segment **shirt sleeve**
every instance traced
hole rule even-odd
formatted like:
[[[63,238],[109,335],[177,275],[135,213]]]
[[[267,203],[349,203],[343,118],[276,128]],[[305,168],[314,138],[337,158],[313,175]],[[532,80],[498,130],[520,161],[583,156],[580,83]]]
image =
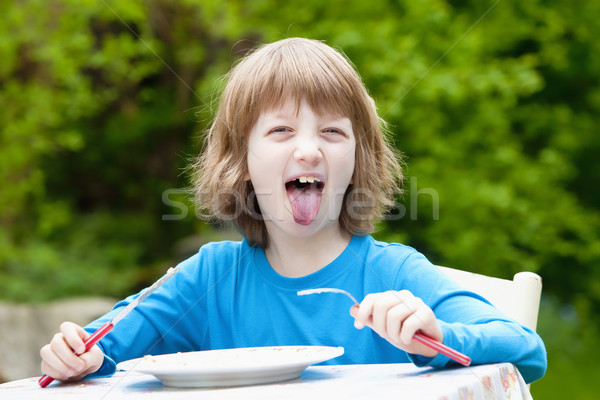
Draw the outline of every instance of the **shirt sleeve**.
[[[103,363],[99,370],[87,377],[103,377],[113,375],[119,362],[140,357],[149,354],[154,355],[196,350],[200,350],[200,339],[205,328],[198,316],[203,314],[204,305],[202,291],[198,286],[199,265],[199,255],[182,262],[181,268],[167,281],[121,320],[114,327],[98,344],[105,356]],[[83,328],[90,334],[116,315],[143,292],[140,292],[125,299],[116,304],[112,311]]]
[[[442,330],[444,344],[470,357],[473,365],[503,362],[511,362],[516,366],[527,383],[540,379],[545,373],[547,366],[547,356],[543,341],[537,333],[503,314],[484,298],[474,293],[463,289],[419,253],[414,252],[404,263],[399,274],[396,286],[410,290],[414,295],[421,298],[433,311]],[[409,359],[418,366],[443,367],[454,361],[439,353],[434,359],[410,354]]]

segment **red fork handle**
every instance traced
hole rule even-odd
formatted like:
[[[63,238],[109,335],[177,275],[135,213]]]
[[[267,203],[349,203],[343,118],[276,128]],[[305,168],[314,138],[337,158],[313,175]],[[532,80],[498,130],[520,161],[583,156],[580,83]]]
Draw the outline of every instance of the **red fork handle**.
[[[80,354],[74,353],[78,356],[88,351],[100,340],[109,332],[113,329],[114,326],[111,321],[108,321],[99,328],[84,342],[85,346],[84,352]],[[54,378],[44,374],[39,380],[38,382],[41,387],[44,388],[50,384],[54,379]]]
[[[465,366],[469,366],[471,363],[471,359],[467,356],[437,341],[427,336],[417,332],[413,338],[418,341],[435,350],[447,356],[453,360]]]

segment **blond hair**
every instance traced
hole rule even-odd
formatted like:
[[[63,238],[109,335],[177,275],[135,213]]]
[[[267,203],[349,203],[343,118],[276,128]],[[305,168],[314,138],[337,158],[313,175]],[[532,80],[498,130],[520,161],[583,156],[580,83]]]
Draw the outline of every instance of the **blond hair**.
[[[205,138],[204,149],[194,166],[195,171],[194,182],[195,197],[203,216],[232,221],[241,231],[251,245],[268,246],[268,236],[251,182],[243,179],[247,171],[248,135],[261,112],[273,109],[289,100],[295,101],[298,108],[305,99],[315,112],[328,112],[346,116],[351,120],[356,142],[353,182],[346,191],[339,221],[342,230],[352,235],[370,234],[374,229],[374,221],[380,219],[388,208],[394,205],[394,197],[401,192],[402,174],[400,160],[386,140],[385,123],[378,116],[374,101],[369,95],[360,77],[345,56],[322,42],[300,38],[289,38],[259,47],[245,57],[229,72],[227,84],[222,94],[214,120]]]

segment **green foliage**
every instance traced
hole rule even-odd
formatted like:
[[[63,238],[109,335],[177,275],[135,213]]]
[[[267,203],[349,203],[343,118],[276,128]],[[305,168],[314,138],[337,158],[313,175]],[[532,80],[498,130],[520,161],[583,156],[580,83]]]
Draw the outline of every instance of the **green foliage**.
[[[9,249],[8,260],[4,263],[0,280],[11,283],[6,286],[3,296],[18,301],[31,301],[64,297],[65,292],[72,295],[98,295],[121,296],[125,290],[131,290],[131,283],[135,277],[133,267],[142,253],[143,233],[147,227],[138,220],[128,220],[126,215],[120,220],[100,212],[91,216],[79,218],[79,228],[76,234],[67,233],[60,238],[51,242],[41,240],[35,237],[25,242],[22,247]],[[124,228],[130,232],[123,232]],[[137,241],[131,240],[138,237]]]
[[[545,378],[531,385],[531,391],[534,399],[548,399],[569,398],[581,400],[591,400],[597,398],[600,385],[597,378],[598,374],[597,360],[600,355],[600,351],[597,346],[597,341],[600,334],[597,325],[590,324],[585,320],[590,316],[577,311],[573,307],[561,303],[554,296],[546,296],[542,303],[539,318],[538,331],[543,338],[548,350],[548,358],[549,368]]]
[[[542,313],[540,325],[549,320],[562,330],[544,329],[551,358],[549,378],[563,373],[575,380],[578,375],[566,373],[576,363],[592,368],[582,355],[556,356],[570,347],[565,337],[577,336],[586,347],[593,341],[577,332],[597,332],[600,325],[600,170],[599,166],[600,66],[600,8],[594,2],[554,0],[484,2],[431,0],[415,1],[376,0],[366,1],[181,0],[177,1],[13,0],[0,3],[0,255],[0,298],[23,301],[40,300],[85,293],[124,296],[148,283],[183,256],[181,242],[200,233],[205,239],[219,233],[195,218],[192,206],[179,189],[189,184],[184,168],[199,150],[200,135],[213,114],[215,94],[230,66],[254,45],[294,35],[321,39],[345,52],[362,75],[392,131],[392,140],[407,157],[406,193],[394,215],[380,224],[378,238],[411,243],[437,263],[507,278],[519,270],[534,270],[544,277],[544,291],[554,297],[542,306],[556,311],[568,303],[577,317],[578,331],[564,314]],[[533,385],[547,398],[559,390],[544,381]]]

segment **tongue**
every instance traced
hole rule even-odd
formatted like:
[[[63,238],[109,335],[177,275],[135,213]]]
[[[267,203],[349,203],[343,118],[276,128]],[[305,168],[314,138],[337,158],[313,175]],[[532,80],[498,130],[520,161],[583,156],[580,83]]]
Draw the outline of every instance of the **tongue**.
[[[299,188],[293,185],[288,186],[287,191],[288,197],[291,203],[292,211],[295,222],[302,225],[308,225],[315,219],[320,207],[321,195],[321,190],[317,189],[316,184],[311,184],[303,188]]]

